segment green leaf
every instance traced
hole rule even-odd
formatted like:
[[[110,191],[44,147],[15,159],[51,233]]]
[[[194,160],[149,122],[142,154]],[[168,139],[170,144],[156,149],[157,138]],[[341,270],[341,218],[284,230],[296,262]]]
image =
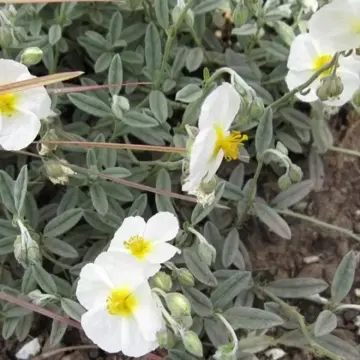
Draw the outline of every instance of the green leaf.
[[[53,46],[57,43],[58,43],[62,36],[62,29],[60,25],[56,24],[54,24],[49,28],[48,37],[49,44]]]
[[[190,288],[182,288],[183,293],[187,298],[190,302],[192,310],[198,315],[202,317],[211,316],[213,315],[213,306],[209,298],[200,291],[197,289],[193,287],[188,287]]]
[[[317,337],[323,336],[328,334],[335,330],[337,326],[337,319],[336,315],[332,312],[328,310],[323,310],[318,316],[318,317],[314,325],[314,335]]]
[[[88,149],[86,155],[86,164],[89,169],[98,169],[98,164],[97,155],[95,151],[95,149]]]
[[[264,202],[257,199],[256,200],[253,205],[254,211],[255,209],[256,216],[274,232],[281,237],[285,239],[291,239],[291,231],[289,226],[286,222],[275,210],[270,207]]]
[[[128,216],[135,216],[135,214],[139,216],[142,216],[146,208],[148,199],[147,198],[147,194],[141,194],[134,200],[130,209],[129,208]]]
[[[121,84],[123,81],[123,68],[121,58],[119,54],[115,54],[111,61],[111,63],[108,72],[108,83],[111,84]],[[113,95],[118,95],[122,87],[122,85],[120,85],[116,87],[109,88],[109,92]]]
[[[259,42],[261,47],[270,55],[275,59],[282,61],[286,61],[289,55],[289,49],[284,46],[274,41],[262,40]]]
[[[165,123],[168,117],[168,107],[166,98],[163,93],[157,90],[152,90],[149,96],[150,109],[155,117],[159,122],[160,123]]]
[[[197,70],[201,65],[204,59],[204,55],[203,51],[200,47],[197,47],[190,49],[188,53],[187,52],[186,63],[186,67],[189,72],[193,72]]]
[[[79,93],[72,94],[67,95],[69,99],[76,107],[85,112],[94,116],[105,117],[112,114],[110,107],[108,105],[98,98],[93,96]]]
[[[57,292],[57,288],[55,283],[51,276],[41,265],[37,264],[33,265],[33,274],[39,287],[47,294],[56,294]]]
[[[292,279],[283,279],[272,282],[268,285],[270,291],[277,296],[284,298],[306,298],[310,296],[318,294],[328,288],[328,284],[324,280],[320,279],[312,278],[294,278]]]
[[[110,65],[114,54],[111,52],[105,51],[107,52],[103,52],[97,59],[94,65],[94,69],[95,73],[100,73],[108,69]]]
[[[162,58],[162,49],[160,36],[155,24],[151,22],[147,27],[145,35],[145,59],[147,68],[151,75],[154,80],[155,77],[155,73],[157,69],[160,69]]]
[[[212,317],[214,318],[205,318],[204,321],[204,329],[206,333],[206,334],[214,346],[214,347],[218,347],[221,345],[227,344],[229,341],[228,332],[225,326],[217,317]]]
[[[353,250],[352,250],[346,254],[339,265],[334,276],[333,281],[331,287],[331,297],[332,301],[336,304],[340,303],[348,294],[350,292],[355,276],[357,262],[356,260],[356,256]]]
[[[2,201],[5,206],[12,214],[16,214],[17,213],[14,200],[14,185],[15,187],[14,181],[7,173],[2,170],[0,170],[0,193]]]
[[[5,340],[9,339],[13,334],[14,333],[20,318],[14,317],[15,318],[10,318],[4,319],[3,323],[2,324],[2,336],[4,339]]]
[[[229,322],[235,331],[240,328],[245,329],[255,330],[260,329],[267,329],[272,327],[281,325],[285,322],[277,315],[267,311],[248,307],[236,306],[229,309],[224,312],[223,315]]]
[[[194,101],[200,98],[202,94],[202,90],[201,89],[198,85],[192,84],[188,84],[176,93],[175,99],[182,102],[189,103]]]
[[[145,114],[135,110],[130,110],[132,111],[127,112],[122,119],[123,122],[127,125],[131,127],[140,128],[150,128],[155,127],[159,125],[159,122],[154,118]]]
[[[256,23],[248,23],[241,26],[242,27],[232,29],[232,30],[231,34],[237,36],[244,36],[255,35],[258,29]]]
[[[33,315],[32,313],[28,315],[21,317],[17,325],[16,329],[15,333],[16,332],[17,339],[20,341],[24,341],[29,334],[31,328],[33,323]]]
[[[218,8],[219,6],[219,0],[202,0],[198,5],[194,7],[193,11],[195,15],[205,14],[206,13],[214,10]]]
[[[33,274],[33,269],[32,267],[28,267],[25,271],[22,277],[21,290],[22,293],[26,295],[30,292],[36,289],[37,285],[36,281]]]
[[[204,284],[213,287],[217,285],[217,281],[215,277],[212,273],[210,269],[199,257],[196,250],[193,248],[185,248],[183,252],[185,263],[189,270],[194,276],[198,280]]]
[[[168,1],[160,0],[155,0],[155,7],[154,5],[155,10],[155,14],[158,22],[163,29],[166,30],[169,28],[169,14]]]
[[[112,177],[119,178],[125,178],[131,176],[131,172],[127,168],[121,167],[109,167],[101,172],[102,174],[111,175]]]
[[[8,254],[13,253],[14,249],[14,243],[16,239],[16,234],[15,236],[11,236],[2,238],[0,240],[0,255],[4,255]]]
[[[299,183],[291,185],[288,189],[279,193],[271,202],[271,205],[279,209],[283,209],[288,208],[296,204],[307,196],[313,189],[313,184],[312,180],[305,180]]]
[[[7,236],[15,236],[19,233],[18,232],[17,228],[15,228],[10,220],[8,220],[0,219],[0,235]]]
[[[106,193],[102,187],[98,184],[95,183],[91,185],[89,189],[90,193],[90,197],[93,205],[96,211],[101,215],[106,215],[108,211],[108,202]]]
[[[67,329],[68,325],[57,321],[53,320],[51,328],[51,334],[50,332],[49,342],[52,347],[60,343]]]
[[[244,271],[238,271],[238,272],[222,283],[218,287],[211,295],[211,300],[213,304],[214,308],[223,308],[229,304],[240,292],[251,287],[252,283],[252,277],[250,272]]]
[[[173,349],[169,349],[168,351],[167,358],[170,360],[197,360],[198,358],[191,355],[184,350]],[[163,0],[159,0],[161,1]]]
[[[313,146],[310,151],[309,158],[308,157],[309,167],[309,171],[311,180],[313,181],[314,191],[320,191],[323,187],[325,176],[324,163],[321,157],[316,151],[316,150]]]
[[[347,341],[343,340],[338,337],[330,334],[320,337],[316,338],[316,342],[330,351],[336,354],[342,358],[340,359],[353,360],[358,360],[360,356],[360,352],[357,348],[353,346]]]
[[[262,156],[265,151],[269,149],[273,135],[273,115],[272,110],[269,106],[268,108],[266,108],[264,113],[260,119],[260,121],[256,131],[255,140],[255,145],[258,156]]]
[[[302,112],[293,108],[285,108],[278,111],[281,115],[285,120],[285,121],[289,123],[295,127],[302,129],[310,129],[311,127],[311,119],[306,115]]]
[[[15,182],[14,189],[14,203],[17,210],[17,213],[20,218],[22,214],[27,191],[28,181],[28,172],[27,167],[25,164],[21,169],[21,170]]]
[[[66,242],[56,238],[45,238],[44,243],[45,247],[50,251],[55,254],[66,258],[74,258],[78,257],[78,254],[75,248]]]
[[[73,209],[75,208],[78,202],[79,196],[79,188],[75,187],[73,188],[68,188],[67,190],[61,199],[60,203],[59,203],[57,211],[57,215],[59,215],[63,213],[68,210]]]
[[[171,179],[169,173],[163,168],[158,171],[156,179],[156,189],[166,190],[167,191],[171,191]],[[176,212],[172,204],[171,198],[167,196],[156,194],[155,196],[155,200],[156,206],[158,211],[167,211],[172,213],[176,215]]]
[[[71,209],[64,212],[60,215],[54,218],[48,222],[44,229],[44,236],[51,238],[56,237],[66,232],[76,225],[80,220],[83,215],[83,209]]]
[[[225,240],[224,245],[222,251],[222,263],[225,268],[228,268],[234,261],[239,245],[239,236],[238,232],[234,227],[229,233]]]
[[[4,308],[2,312],[2,315],[7,318],[16,317],[20,317],[28,315],[33,311],[26,308],[18,306],[12,306],[8,308]]]
[[[101,185],[104,190],[108,196],[118,200],[122,202],[130,202],[133,200],[133,196],[131,192],[124,186],[120,184],[111,182],[102,182]]]
[[[116,40],[120,38],[123,26],[123,19],[121,13],[117,10],[112,16],[109,25],[108,37],[111,44],[114,44]]]
[[[80,304],[70,299],[66,298],[62,298],[61,301],[61,306],[67,315],[75,320],[80,322],[81,320],[81,316],[84,314],[85,310]]]

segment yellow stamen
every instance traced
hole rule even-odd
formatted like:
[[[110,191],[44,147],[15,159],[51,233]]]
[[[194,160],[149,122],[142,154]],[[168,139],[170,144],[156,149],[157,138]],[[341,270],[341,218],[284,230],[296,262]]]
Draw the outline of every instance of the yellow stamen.
[[[313,61],[313,70],[316,71],[320,70],[322,67],[330,62],[331,62],[333,56],[329,54],[322,54],[324,55],[320,55],[315,59]],[[328,75],[332,72],[333,68],[329,68],[321,73],[320,77],[323,77]]]
[[[151,251],[152,249],[152,245],[150,241],[144,239],[143,237],[137,235],[135,236],[130,237],[130,239],[124,242],[124,246],[131,252],[131,254],[140,260],[144,259]]]
[[[133,315],[135,310],[138,305],[138,301],[137,297],[133,294],[131,292],[128,288],[114,288],[107,299],[107,310],[110,315],[122,316],[123,317],[128,317]]]
[[[2,115],[8,117],[12,117],[16,111],[17,96],[15,94],[11,93],[0,94],[0,115]]]
[[[217,155],[220,149],[223,149],[225,160],[229,161],[238,159],[239,153],[239,149],[244,141],[248,140],[248,136],[246,134],[242,134],[238,131],[231,131],[229,135],[225,136],[225,132],[221,126],[215,125],[216,137],[216,142],[214,150],[213,157]]]

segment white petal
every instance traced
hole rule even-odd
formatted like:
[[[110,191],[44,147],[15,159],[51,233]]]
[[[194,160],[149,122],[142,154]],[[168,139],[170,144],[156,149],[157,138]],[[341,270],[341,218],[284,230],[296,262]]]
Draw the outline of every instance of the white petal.
[[[205,100],[201,108],[201,110],[198,125],[200,131],[210,127],[211,128],[216,123],[222,124],[227,129],[229,128],[239,110],[241,101],[240,96],[231,84],[225,82],[221,85],[216,88]]]
[[[358,74],[360,73],[360,56],[355,54],[353,54],[351,55],[346,57],[342,56],[340,56],[339,60],[339,64],[342,69],[346,69],[349,71],[354,72]]]
[[[286,82],[289,89],[290,90],[291,90],[307,81],[313,74],[313,72],[311,71],[303,71],[299,72],[295,71],[289,71],[285,79]],[[316,94],[316,90],[317,88],[320,84],[320,80],[316,79],[309,87],[310,91],[307,95],[302,95],[299,93],[295,94],[301,101],[308,102],[312,102],[318,100],[318,98]]]
[[[95,260],[95,264],[103,268],[111,281],[114,287],[120,287],[124,286],[133,289],[142,283],[146,281],[144,274],[144,270],[143,266],[146,266],[146,263],[144,262],[142,267],[139,263],[134,257],[129,254],[118,252],[113,252],[109,251],[100,254]]]
[[[0,59],[0,67],[1,71],[0,76],[0,84],[17,81],[20,76],[24,74],[26,74],[30,75],[28,68],[24,65],[18,62],[12,60],[6,59]]]
[[[175,238],[179,230],[179,223],[177,218],[172,213],[168,212],[159,212],[153,216],[147,221],[144,233],[144,239],[151,241],[162,242],[169,241]]]
[[[142,236],[145,229],[146,224],[144,219],[138,215],[134,217],[129,217],[125,218],[122,224],[119,229],[115,232],[114,236],[110,244],[109,251],[114,250],[124,249],[124,241],[128,241],[130,237],[138,235]]]
[[[98,307],[106,304],[106,300],[109,295],[111,291],[112,285],[111,281],[106,273],[104,269],[97,265],[93,264],[86,264],[82,269],[79,276],[79,280],[77,285],[76,294],[78,300],[86,309],[90,309],[94,307]]]
[[[107,312],[106,308],[94,308],[82,315],[81,322],[82,327],[87,337],[93,341],[97,345],[102,349],[110,353],[115,353],[121,351],[121,343],[122,333],[121,329],[122,325],[122,317],[118,316],[112,316]]]
[[[220,149],[215,158],[210,161],[208,169],[207,174],[204,179],[205,182],[208,182],[212,180],[220,166],[222,161],[224,157],[224,153],[222,149]]]
[[[152,252],[148,255],[147,260],[151,263],[156,264],[160,264],[165,262],[171,259],[179,250],[178,248],[170,244],[166,243],[157,243],[159,244],[154,244],[154,247]]]
[[[127,356],[135,357],[137,358],[147,354],[152,351],[156,349],[159,345],[156,341],[146,341],[135,319],[133,318],[124,318],[122,324],[121,339],[121,343],[122,353]]]
[[[28,145],[32,143],[38,134],[41,124],[39,118],[31,112],[26,112],[18,109],[11,118],[6,117],[2,117],[2,126],[0,132],[0,145],[6,150],[20,150],[27,147]]]
[[[135,289],[134,294],[139,300],[139,304],[135,311],[134,316],[136,320],[138,326],[144,338],[148,341],[152,341],[156,340],[156,334],[163,326],[162,314],[153,297],[151,293],[151,289],[147,282],[145,283]]]

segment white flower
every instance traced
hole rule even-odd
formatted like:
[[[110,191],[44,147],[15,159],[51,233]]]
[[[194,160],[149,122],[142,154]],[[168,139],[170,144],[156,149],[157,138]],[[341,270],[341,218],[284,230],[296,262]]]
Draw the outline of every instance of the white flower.
[[[326,45],[330,45],[335,51],[343,51],[358,47],[360,43],[360,0],[336,0],[319,9],[310,19],[308,25],[310,33],[320,41]]]
[[[186,179],[182,187],[183,191],[192,192],[197,191],[202,181],[209,182],[215,175],[224,157],[227,161],[239,159],[239,149],[243,141],[247,140],[247,135],[241,133],[237,131],[230,131],[229,129],[234,119],[240,108],[241,100],[240,96],[233,86],[228,83],[224,83],[218,87],[207,97],[202,105],[198,125],[199,131],[191,148],[189,171],[189,175]]]
[[[44,87],[42,86],[27,90],[15,92],[9,92],[4,94],[0,94],[0,145],[6,150],[19,150],[28,146],[36,137],[40,128],[40,119],[48,116],[50,113],[51,100]],[[0,69],[1,67],[0,82],[2,85],[13,82],[35,78],[29,72],[26,66],[12,60],[0,59]]]
[[[110,353],[115,353],[121,351],[127,356],[138,357],[142,356],[157,348],[156,333],[163,328],[163,321],[161,312],[152,296],[150,287],[144,274],[144,269],[128,254],[106,252],[99,255],[93,263],[85,265],[81,270],[76,292],[77,299],[88,311],[82,315],[81,324],[86,335],[101,348]]]
[[[313,74],[326,64],[332,60],[335,51],[314,38],[309,34],[300,34],[295,39],[291,45],[290,52],[287,65],[289,69],[286,79],[287,86],[291,90],[307,81]],[[358,88],[360,84],[360,80],[354,69],[345,67],[341,62],[336,70],[336,74],[340,77],[344,88],[342,93],[338,98],[329,100],[323,103],[334,106],[340,106],[349,101],[354,93]],[[299,99],[305,102],[313,102],[319,99],[316,92],[321,83],[321,79],[331,73],[334,69],[330,69],[323,72],[309,87],[310,92],[305,95],[298,93],[296,95]]]
[[[175,238],[179,230],[179,226],[177,218],[171,212],[159,212],[150,218],[147,222],[140,216],[130,217],[125,218],[120,228],[116,231],[110,244],[109,251],[124,252],[130,254],[140,263],[148,263],[149,265],[147,276],[153,276],[160,268],[160,264],[172,258],[180,250],[167,242]]]

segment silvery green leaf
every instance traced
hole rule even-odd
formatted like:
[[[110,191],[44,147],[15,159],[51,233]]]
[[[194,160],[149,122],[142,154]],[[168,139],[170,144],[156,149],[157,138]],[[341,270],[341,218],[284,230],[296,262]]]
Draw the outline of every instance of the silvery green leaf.
[[[29,314],[29,315],[21,317],[17,325],[16,329],[15,333],[16,332],[17,339],[20,341],[24,341],[29,334],[31,328],[33,323],[33,314]]]
[[[166,30],[169,28],[169,12],[168,1],[159,0],[155,0],[155,4],[154,6],[155,10],[155,14],[158,22],[163,29]]]
[[[253,303],[255,298],[253,291],[247,289],[242,291],[241,291],[237,297],[236,298],[235,302],[235,306],[252,307],[253,307]]]
[[[44,236],[52,238],[52,237],[56,237],[66,232],[75,226],[80,220],[84,213],[82,209],[70,209],[64,212],[60,215],[54,218],[48,222],[44,229]]]
[[[295,34],[293,28],[283,21],[279,21],[275,22],[274,26],[279,35],[286,44],[290,47],[295,37]]]
[[[243,163],[237,165],[230,175],[229,182],[234,185],[241,189],[244,183],[245,171],[245,167]]]
[[[69,244],[62,240],[55,238],[45,238],[44,241],[44,245],[47,249],[53,253],[62,257],[69,258],[74,258],[78,257],[78,254],[75,248]]]
[[[232,35],[239,36],[247,36],[256,34],[257,30],[257,26],[256,23],[248,23],[243,25],[239,28],[236,28],[232,29]]]
[[[146,208],[148,199],[147,198],[147,194],[141,194],[134,200],[130,209],[129,208],[128,216],[134,216],[135,212],[138,216],[142,216]]]
[[[204,321],[204,329],[206,333],[206,334],[214,346],[217,347],[224,344],[228,343],[229,341],[227,330],[225,326],[217,317],[212,317],[214,318],[205,318]]]
[[[296,128],[305,129],[310,129],[311,127],[311,121],[309,117],[302,112],[293,108],[284,108],[279,110],[279,112],[286,122],[290,123],[292,125]]]
[[[61,306],[67,315],[75,320],[80,322],[81,320],[81,316],[84,314],[85,310],[80,304],[70,299],[66,298],[61,298]]]
[[[271,205],[279,209],[283,209],[288,208],[296,204],[307,196],[313,189],[313,184],[312,180],[304,180],[304,181],[290,186],[287,190],[281,192],[271,201]]]
[[[11,305],[3,309],[2,314],[4,317],[9,318],[16,317],[20,317],[28,315],[33,311],[26,308],[18,306]]]
[[[188,84],[183,88],[176,93],[175,99],[182,102],[189,103],[194,101],[200,98],[202,94],[202,91],[198,85],[190,84]]]
[[[13,179],[4,171],[0,169],[0,193],[2,201],[2,202],[5,206],[11,213],[15,214],[17,213],[14,200],[14,188],[15,184]]]
[[[326,336],[316,338],[316,342],[330,351],[338,355],[343,359],[350,360],[358,360],[360,356],[360,351],[354,346],[349,343],[349,341],[345,341],[336,336],[331,334],[324,335]]]
[[[332,301],[336,304],[340,303],[348,294],[350,292],[352,285],[354,281],[357,263],[356,256],[353,250],[352,250],[346,254],[339,265],[334,276],[331,287],[331,297]]]
[[[197,15],[203,14],[214,10],[218,8],[219,6],[219,0],[202,0],[202,1],[198,3],[199,4],[195,6],[193,10],[194,14]]]
[[[169,114],[168,113],[168,107],[166,98],[163,93],[157,90],[152,90],[149,96],[149,100],[150,108],[153,114],[160,124],[161,123],[165,123],[167,119]]]
[[[39,287],[47,294],[56,294],[57,290],[56,284],[55,283],[51,276],[42,266],[38,264],[34,264],[33,267],[33,274]]]
[[[188,52],[189,51],[187,47],[179,47],[179,48],[176,53],[170,73],[171,77],[176,78],[181,72],[181,71],[185,65]]]
[[[61,199],[57,209],[57,215],[59,215],[68,210],[75,208],[78,202],[79,196],[79,188],[75,187],[73,188],[68,188],[67,190]]]
[[[119,54],[115,54],[112,59],[109,67],[108,74],[108,83],[111,84],[122,84],[123,80],[123,69],[122,62],[121,58]],[[109,88],[109,92],[113,95],[118,95],[122,87],[122,85],[120,85],[116,87]]]
[[[187,298],[190,302],[191,306],[191,309],[198,315],[202,317],[210,316],[213,315],[213,306],[209,298],[200,291],[194,287],[190,287],[188,288],[182,288],[182,292]]]
[[[94,65],[95,74],[96,73],[100,73],[108,69],[110,65],[113,58],[113,52],[109,52],[108,51],[101,53],[101,54],[97,59]]]
[[[94,116],[104,117],[112,114],[111,109],[108,104],[104,103],[101,99],[85,94],[79,93],[75,93],[73,94],[69,94],[67,95],[69,99],[76,107],[85,112]]]
[[[196,100],[188,105],[183,115],[182,120],[182,124],[184,125],[189,124],[187,125],[195,126],[197,123],[198,117],[200,110],[201,105],[203,101],[203,95]]]
[[[291,279],[284,279],[278,280],[271,282],[268,286],[270,291],[277,296],[284,298],[306,298],[312,295],[318,294],[327,289],[328,285],[325,281],[321,279],[311,278],[295,278]]]
[[[156,69],[160,69],[162,58],[162,49],[160,36],[155,24],[151,22],[147,27],[145,35],[145,59],[148,70],[154,79]]]
[[[256,199],[253,205],[255,212],[256,216],[274,232],[281,237],[285,239],[291,239],[291,231],[289,226],[285,220],[273,209],[264,202]]]
[[[131,172],[127,168],[121,167],[110,167],[100,172],[103,174],[108,175],[109,175],[116,178],[125,178],[131,176]]]
[[[124,186],[120,184],[111,182],[102,182],[101,185],[104,190],[108,196],[118,200],[122,202],[130,202],[133,200],[133,196],[131,192]]]
[[[57,321],[55,320],[53,320],[51,328],[51,334],[50,332],[49,342],[51,346],[54,346],[60,343],[62,339],[65,334],[68,325]]]
[[[210,269],[200,258],[195,249],[196,248],[190,247],[192,248],[186,248],[183,250],[183,254],[186,266],[188,267],[189,271],[193,274],[196,279],[206,285],[213,287],[217,285],[217,281]]]
[[[123,62],[126,63],[133,65],[143,65],[144,61],[144,55],[141,53],[136,52],[132,51],[128,50],[130,51],[124,51],[121,53],[121,57]]]
[[[195,225],[204,219],[214,208],[218,203],[222,196],[225,188],[225,182],[220,182],[217,186],[215,190],[215,196],[214,200],[211,204],[204,207],[204,206],[198,203],[195,207],[192,213],[191,218],[191,225]]]
[[[0,219],[0,235],[7,236],[15,236],[19,233],[18,232],[17,228],[13,226],[11,221],[9,220]]]
[[[219,285],[215,291],[211,295],[211,300],[215,309],[218,308],[223,308],[229,304],[240,292],[252,286],[252,277],[250,272],[244,271],[237,271],[237,273],[232,276]]]
[[[242,352],[254,354],[255,353],[261,352],[268,348],[273,342],[273,338],[269,336],[264,335],[260,335],[258,336],[249,336],[245,338],[240,339],[239,344],[239,350]]]
[[[54,46],[60,40],[62,36],[62,30],[61,26],[57,24],[53,24],[49,29],[48,36],[48,40],[50,45]]]
[[[203,61],[204,57],[204,55],[203,51],[200,47],[197,47],[190,49],[187,55],[186,60],[186,67],[189,72],[193,72],[197,70],[201,65]]]
[[[156,188],[162,190],[171,191],[171,179],[169,173],[164,169],[160,169],[157,174],[156,181]],[[156,206],[158,211],[167,211],[176,214],[176,212],[172,204],[171,198],[167,196],[156,194],[155,196],[155,200]]]
[[[192,355],[191,355],[184,350],[174,349],[169,349],[168,351],[167,358],[170,360],[197,360],[198,358]]]
[[[222,197],[225,199],[234,201],[238,201],[242,199],[243,198],[243,194],[241,190],[238,186],[226,181],[225,180],[225,185],[224,192]]]
[[[291,313],[287,311],[284,310],[278,303],[274,302],[266,302],[264,305],[265,310],[269,311],[279,316],[284,320],[284,325],[283,323],[282,327],[288,330],[291,330],[299,328],[299,325],[298,320],[295,313]]]
[[[11,318],[4,319],[4,320],[2,324],[2,336],[4,340],[6,340],[12,336],[15,331],[15,330],[20,319],[21,318],[15,317]]]
[[[14,203],[17,210],[17,213],[19,217],[21,217],[26,196],[28,184],[28,172],[27,167],[26,165],[21,168],[21,169],[19,174],[15,182],[14,189]]]
[[[276,59],[282,61],[286,61],[288,57],[289,53],[288,49],[282,45],[274,41],[262,40],[260,42],[261,49],[262,47],[268,54],[272,56]]]
[[[122,30],[123,24],[123,19],[121,13],[117,10],[112,16],[109,24],[108,37],[109,40],[111,44],[114,44],[116,40],[120,38]]]
[[[228,268],[234,261],[239,244],[239,236],[238,231],[234,227],[228,234],[225,240],[224,245],[222,251],[222,263],[225,268]]]
[[[295,137],[288,133],[280,131],[279,130],[276,134],[277,138],[291,151],[295,153],[303,153],[303,150],[301,145],[299,141]]]
[[[327,121],[323,118],[318,117],[311,122],[311,127],[314,144],[319,153],[326,153],[328,149],[332,146],[334,141],[332,133],[330,129]]]
[[[336,315],[332,312],[328,310],[323,310],[318,316],[313,328],[314,334],[317,337],[323,336],[328,334],[335,330],[337,326],[337,319]]]
[[[256,131],[255,140],[255,145],[257,152],[258,156],[262,156],[262,155],[270,146],[273,135],[273,115],[271,107],[266,107],[265,111],[260,120],[258,127]]]
[[[95,151],[95,149],[89,149],[87,150],[86,159],[86,164],[89,169],[96,169],[98,168],[98,164],[97,155]]]
[[[129,44],[141,38],[142,38],[146,31],[147,26],[143,23],[139,22],[132,24],[122,30],[121,35],[121,39],[125,40],[128,44]]]
[[[125,114],[122,120],[125,124],[131,127],[140,128],[150,128],[155,127],[159,125],[159,123],[156,119],[141,112],[136,110],[131,110]]]
[[[314,186],[314,191],[319,191],[322,189],[325,177],[324,164],[320,156],[316,151],[314,147],[312,147],[309,156],[308,160],[309,162],[309,167],[310,177],[313,182]]]
[[[267,311],[254,308],[244,307],[240,306],[236,306],[225,311],[223,315],[229,322],[235,331],[240,328],[256,330],[257,329],[267,329],[276,326],[282,325],[285,322],[277,315]]]
[[[26,295],[32,291],[36,289],[37,286],[36,281],[33,275],[33,272],[32,267],[28,267],[24,272],[22,279],[21,290],[22,293]]]
[[[14,249],[14,243],[16,239],[16,235],[13,236],[5,237],[4,237],[0,239],[0,255],[4,255],[8,254],[13,253]]]
[[[107,196],[103,188],[98,184],[94,183],[89,188],[91,200],[94,207],[97,212],[101,215],[105,215],[108,211],[108,203]]]

